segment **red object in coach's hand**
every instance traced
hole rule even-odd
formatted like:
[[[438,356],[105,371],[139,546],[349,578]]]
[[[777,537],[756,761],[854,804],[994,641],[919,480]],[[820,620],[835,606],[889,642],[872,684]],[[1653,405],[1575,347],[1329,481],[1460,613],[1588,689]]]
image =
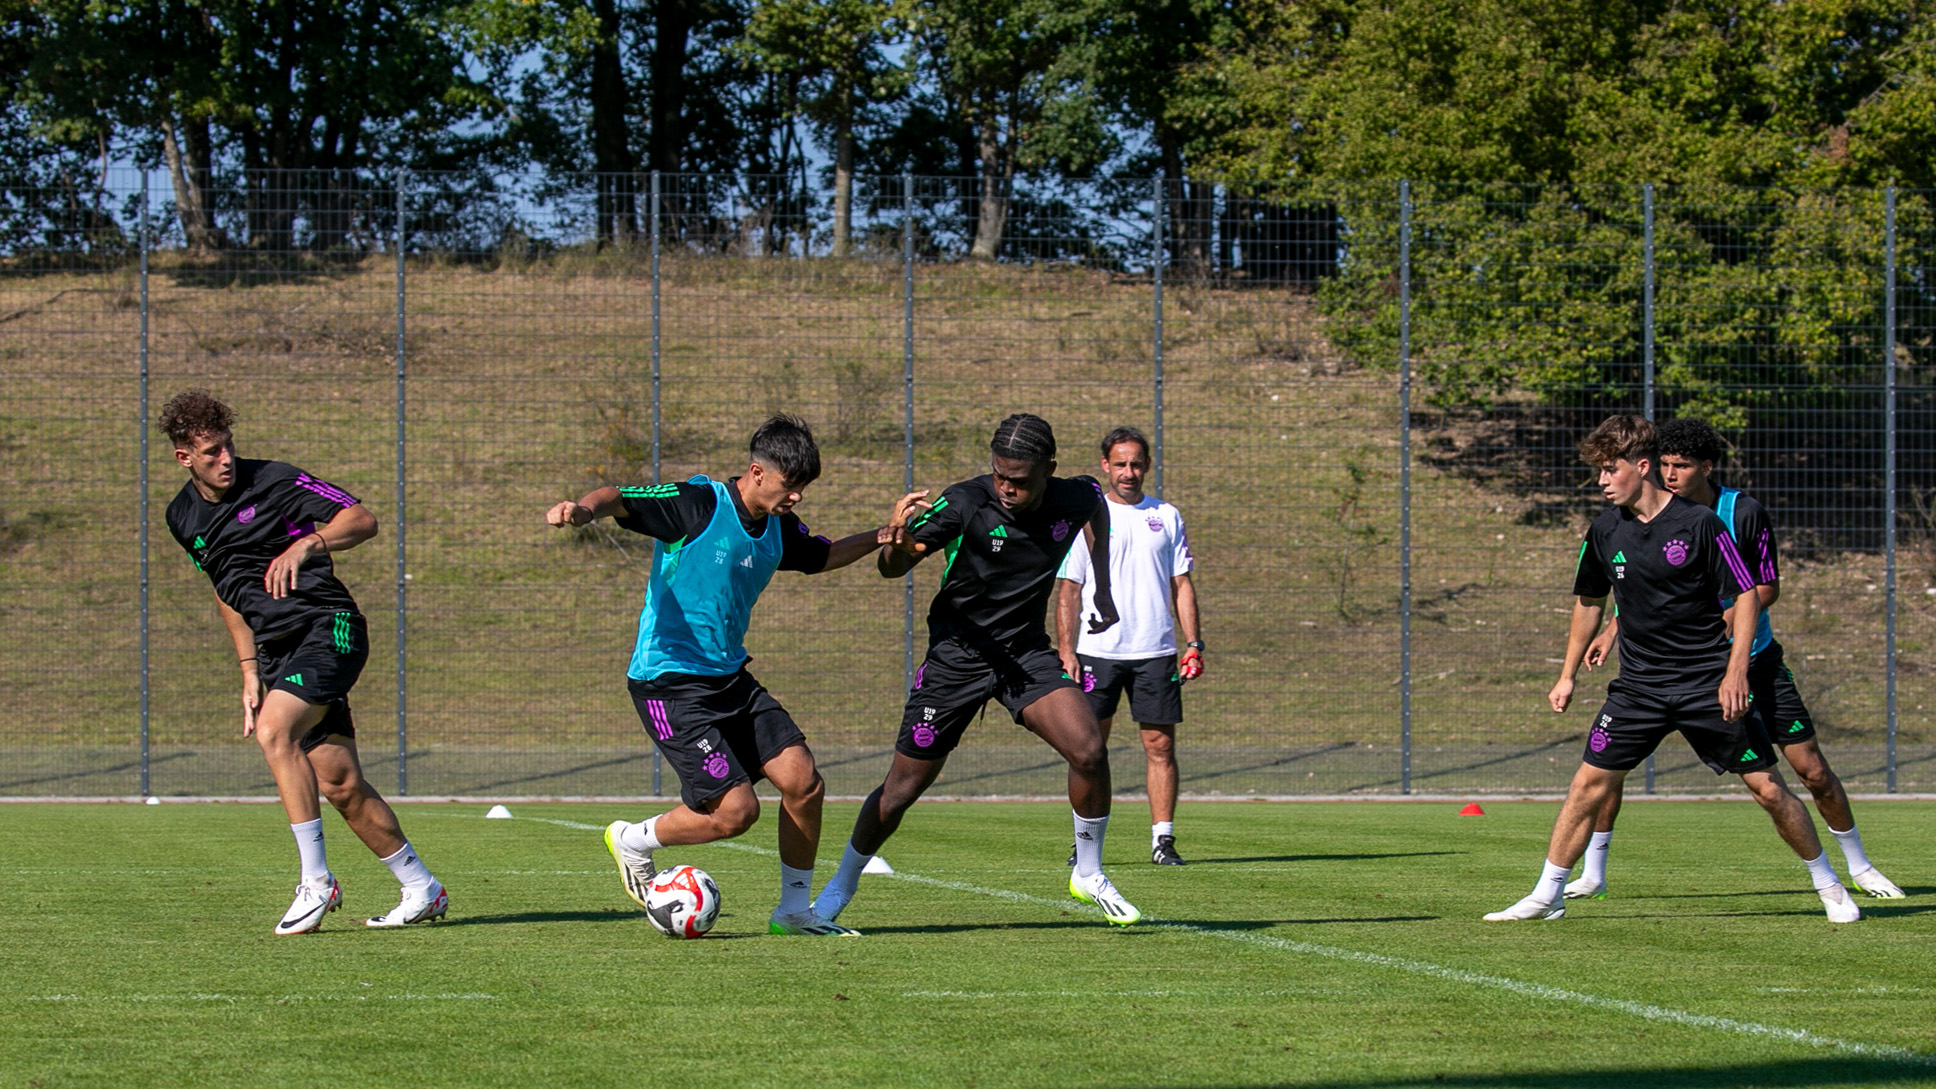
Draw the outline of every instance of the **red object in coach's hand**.
[[[1180,663],[1179,673],[1181,680],[1186,681],[1192,680],[1203,674],[1203,663],[1201,653],[1191,648],[1185,653]]]

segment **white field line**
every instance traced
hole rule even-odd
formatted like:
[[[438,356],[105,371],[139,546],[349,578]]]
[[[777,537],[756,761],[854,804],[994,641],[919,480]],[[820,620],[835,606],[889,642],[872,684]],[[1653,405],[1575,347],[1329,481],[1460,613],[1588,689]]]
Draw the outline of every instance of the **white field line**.
[[[1549,1002],[1558,1002],[1621,1013],[1645,1020],[1794,1043],[1846,1053],[1923,1065],[1936,1065],[1936,1058],[1904,1048],[1844,1040],[1803,1030],[1697,1013],[1438,965],[1424,961],[1249,933],[1145,918],[1144,927],[1219,939],[1306,956],[1366,965],[1510,993]],[[893,880],[1015,902],[1067,910],[1073,902],[898,871],[888,876]],[[728,841],[706,845],[765,856],[778,855],[773,849]],[[603,830],[598,826],[548,818],[525,818],[583,830]],[[981,997],[979,993],[962,993],[958,997]]]

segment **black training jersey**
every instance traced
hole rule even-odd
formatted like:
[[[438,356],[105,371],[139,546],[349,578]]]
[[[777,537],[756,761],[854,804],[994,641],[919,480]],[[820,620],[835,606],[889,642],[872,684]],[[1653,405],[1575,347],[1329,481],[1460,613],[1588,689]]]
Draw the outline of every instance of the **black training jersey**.
[[[1618,607],[1620,682],[1666,692],[1683,692],[1718,685],[1729,658],[1729,635],[1720,599],[1751,591],[1756,584],[1725,526],[1711,509],[1674,496],[1651,522],[1640,522],[1628,509],[1615,506],[1602,513],[1590,527],[1579,555],[1574,592],[1584,598],[1599,598],[1611,592]]]
[[[707,529],[714,516],[718,500],[710,482],[686,481],[619,489],[622,511],[614,520],[624,528],[672,544],[695,539]],[[783,550],[778,569],[814,573],[824,570],[830,553],[831,541],[813,534],[797,515],[790,512],[780,515]],[[754,540],[764,535],[768,516],[753,516],[745,506],[736,487],[737,477],[725,482],[743,529]]]
[[[310,559],[299,570],[294,591],[279,600],[271,597],[263,584],[269,564],[295,540],[359,501],[354,496],[293,466],[275,461],[236,459],[234,480],[222,499],[212,503],[204,499],[190,480],[165,511],[171,534],[212,582],[219,599],[242,616],[260,642],[303,628],[325,614],[357,610],[353,597],[335,575],[328,553]]]
[[[931,643],[954,637],[1018,648],[1047,640],[1045,616],[1057,569],[1104,498],[1099,484],[1092,477],[1050,478],[1042,502],[1030,511],[1015,511],[1001,505],[989,474],[953,485],[910,527],[915,541],[932,550],[945,550],[947,565],[928,615]]]

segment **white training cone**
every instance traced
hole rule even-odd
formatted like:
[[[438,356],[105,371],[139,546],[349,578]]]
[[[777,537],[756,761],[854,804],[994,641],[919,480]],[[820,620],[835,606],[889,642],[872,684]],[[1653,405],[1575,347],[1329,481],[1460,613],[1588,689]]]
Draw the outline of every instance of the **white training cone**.
[[[507,807],[502,804],[495,804],[489,809],[485,815],[485,819],[511,819],[514,817]]]
[[[159,805],[160,803],[159,798],[155,796],[149,796],[144,799],[144,804],[149,805]]]
[[[892,866],[887,862],[883,856],[876,855],[867,862],[863,870],[863,874],[891,874],[895,872]]]

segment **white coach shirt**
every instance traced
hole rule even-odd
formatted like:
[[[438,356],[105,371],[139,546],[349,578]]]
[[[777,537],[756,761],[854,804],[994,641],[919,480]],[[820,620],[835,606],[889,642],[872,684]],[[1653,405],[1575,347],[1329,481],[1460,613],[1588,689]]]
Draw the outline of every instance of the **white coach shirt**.
[[[1100,634],[1089,633],[1087,620],[1095,611],[1090,554],[1080,541],[1068,552],[1057,577],[1082,584],[1082,604],[1077,653],[1112,660],[1142,660],[1177,653],[1172,615],[1172,578],[1192,571],[1194,564],[1180,512],[1172,505],[1147,495],[1135,506],[1109,498],[1104,502],[1110,513],[1110,570],[1112,595],[1121,622]]]

